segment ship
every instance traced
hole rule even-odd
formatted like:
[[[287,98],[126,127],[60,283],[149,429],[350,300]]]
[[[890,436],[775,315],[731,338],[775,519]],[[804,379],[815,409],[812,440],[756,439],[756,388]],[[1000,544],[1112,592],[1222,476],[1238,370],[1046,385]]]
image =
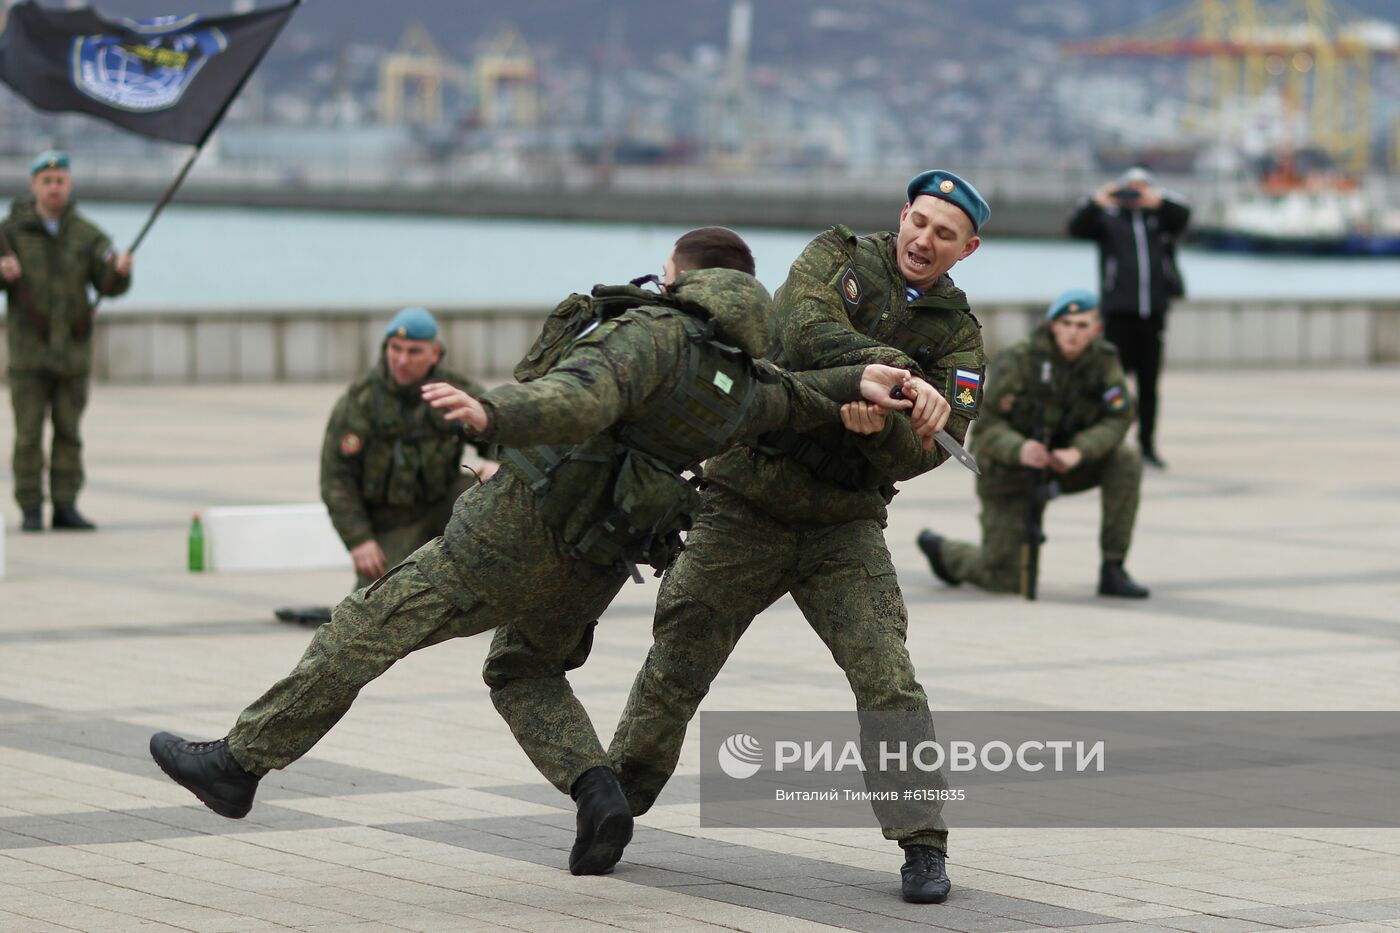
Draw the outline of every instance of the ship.
[[[1272,254],[1338,256],[1400,256],[1400,209],[1367,197],[1354,178],[1339,170],[1325,152],[1315,149],[1300,149],[1267,156],[1258,163],[1256,184],[1224,206],[1218,223],[1194,228],[1190,238],[1196,246],[1223,251]]]

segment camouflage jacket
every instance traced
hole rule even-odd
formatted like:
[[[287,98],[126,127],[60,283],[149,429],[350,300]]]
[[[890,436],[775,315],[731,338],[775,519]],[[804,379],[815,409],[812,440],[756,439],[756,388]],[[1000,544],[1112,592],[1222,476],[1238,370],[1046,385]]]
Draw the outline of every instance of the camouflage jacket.
[[[481,398],[491,420],[483,438],[511,447],[581,443],[648,415],[684,379],[688,337],[680,311],[637,308],[605,322],[581,338],[549,373],[527,383],[497,387]],[[539,497],[531,492],[531,477],[505,457],[499,476],[460,499],[443,542],[451,564],[431,570],[492,603],[509,602],[522,586],[560,587],[564,546],[556,534],[554,556],[522,552],[522,542],[539,541]],[[751,440],[790,422],[804,429],[839,422],[839,402],[858,398],[861,367],[854,366],[814,373],[778,373],[770,368],[772,381],[758,384],[732,443]],[[754,278],[728,270],[704,270],[683,275],[672,289],[679,298],[707,309],[718,328],[717,336],[754,356],[767,348],[768,294]],[[595,515],[607,509],[614,477],[605,474],[575,484],[573,509],[580,515]],[[511,568],[507,575],[485,572],[498,565]],[[469,582],[463,578],[468,566],[474,569]]]
[[[0,282],[7,292],[8,369],[12,372],[44,371],[67,376],[89,375],[92,364],[91,330],[86,328],[92,303],[89,285],[102,295],[113,296],[124,293],[130,286],[131,278],[118,275],[112,267],[112,248],[110,239],[70,204],[60,217],[57,235],[51,235],[45,227],[31,199],[15,200],[8,217],[0,226],[0,230],[21,263],[23,276],[14,283]],[[25,307],[20,296],[27,296],[31,306]]]
[[[813,240],[796,260],[774,301],[774,360],[789,369],[812,369],[878,362],[908,368],[924,376],[950,400],[958,397],[957,374],[972,374],[979,387],[985,364],[980,324],[967,308],[966,298],[947,275],[912,303],[894,257],[895,234],[889,232],[857,237],[844,227],[834,227]],[[798,525],[833,524],[868,518],[883,520],[896,483],[934,469],[948,457],[940,446],[925,450],[905,415],[892,415],[880,433],[864,437],[846,431],[837,423],[806,432],[806,436],[848,466],[851,479],[843,483],[824,478],[766,442],[730,453],[710,464],[708,480],[736,493],[775,518]],[[961,441],[980,408],[980,389],[955,402],[947,430]]]
[[[467,439],[461,426],[448,422],[420,399],[421,382],[403,387],[394,382],[382,357],[377,366],[352,384],[335,405],[326,428],[321,457],[321,493],[334,526],[348,549],[373,538],[378,532],[408,525],[420,518],[425,507],[446,495],[458,475]],[[479,384],[437,365],[423,381],[446,381],[478,397],[486,390]]]
[[[1037,407],[1043,407],[1045,429],[1052,449],[1073,446],[1082,452],[1085,465],[1104,458],[1121,444],[1134,419],[1134,406],[1115,347],[1098,337],[1075,362],[1066,361],[1058,351],[1048,325],[1043,323],[1028,339],[1005,350],[996,357],[990,370],[984,411],[973,434],[972,449],[982,470],[977,489],[981,495],[1019,494],[1026,490],[1027,471],[1019,462],[1020,448],[1032,433]],[[1049,390],[1041,387],[1041,369],[1045,360],[1051,363]]]

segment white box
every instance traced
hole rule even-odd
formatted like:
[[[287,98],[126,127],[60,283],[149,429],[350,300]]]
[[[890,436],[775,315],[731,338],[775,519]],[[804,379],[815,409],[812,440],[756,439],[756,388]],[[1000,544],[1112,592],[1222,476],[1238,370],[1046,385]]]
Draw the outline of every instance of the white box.
[[[352,563],[343,543],[335,531],[323,503],[308,504],[214,507],[203,513],[206,570],[221,572],[350,568]]]

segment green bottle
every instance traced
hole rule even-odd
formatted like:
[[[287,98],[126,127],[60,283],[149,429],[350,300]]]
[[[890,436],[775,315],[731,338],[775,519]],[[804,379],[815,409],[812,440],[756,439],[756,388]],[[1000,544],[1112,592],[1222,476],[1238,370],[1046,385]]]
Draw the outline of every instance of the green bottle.
[[[201,572],[205,570],[205,541],[199,513],[194,513],[188,536],[188,568],[190,572]]]

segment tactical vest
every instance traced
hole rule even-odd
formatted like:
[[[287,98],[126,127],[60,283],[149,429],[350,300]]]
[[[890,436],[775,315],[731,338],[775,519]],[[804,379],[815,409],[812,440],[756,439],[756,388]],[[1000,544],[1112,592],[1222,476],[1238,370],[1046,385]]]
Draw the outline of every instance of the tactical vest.
[[[1109,387],[1104,380],[1098,345],[1091,345],[1077,364],[1069,364],[1058,358],[1045,342],[1054,340],[1047,334],[1032,337],[1031,350],[1026,356],[1022,374],[1025,390],[1014,399],[1006,420],[1018,431],[1029,437],[1039,407],[1050,447],[1068,446],[1076,434],[1101,420],[1105,412],[1104,391]],[[1041,365],[1047,361],[1051,363],[1051,384],[1045,388],[1040,383]]]
[[[502,456],[525,476],[539,497],[538,515],[557,532],[569,554],[599,565],[625,568],[640,582],[636,564],[650,564],[660,573],[681,548],[680,532],[689,528],[699,505],[700,462],[728,447],[744,421],[758,383],[766,380],[746,353],[715,338],[715,323],[669,304],[668,298],[638,289],[648,304],[628,310],[631,317],[650,323],[676,317],[684,326],[686,342],[681,374],[667,397],[637,420],[621,423],[581,443],[565,449],[546,447],[504,451]],[[555,363],[566,355],[567,348],[555,355]],[[579,509],[580,503],[594,503],[593,508]]]
[[[933,289],[910,304],[902,276],[891,276],[886,256],[896,235],[886,232],[860,238],[846,225],[836,225],[832,230],[840,239],[849,259],[834,283],[854,329],[911,357],[924,375],[945,356],[957,327],[940,326],[927,315],[905,313],[909,308],[947,311],[973,317],[964,294],[949,282],[936,283]],[[847,489],[869,488],[869,480],[845,458],[809,436],[787,429],[764,436],[759,449],[782,454],[804,466],[817,477]],[[942,389],[947,399],[955,398],[954,367]]]
[[[361,475],[361,489],[364,501],[372,507],[383,506],[406,509],[419,507],[446,496],[458,473],[464,439],[456,425],[440,426],[432,420],[431,410],[416,398],[406,399],[392,393],[383,382],[382,374],[375,374],[351,400],[369,423],[370,427],[364,439]]]

